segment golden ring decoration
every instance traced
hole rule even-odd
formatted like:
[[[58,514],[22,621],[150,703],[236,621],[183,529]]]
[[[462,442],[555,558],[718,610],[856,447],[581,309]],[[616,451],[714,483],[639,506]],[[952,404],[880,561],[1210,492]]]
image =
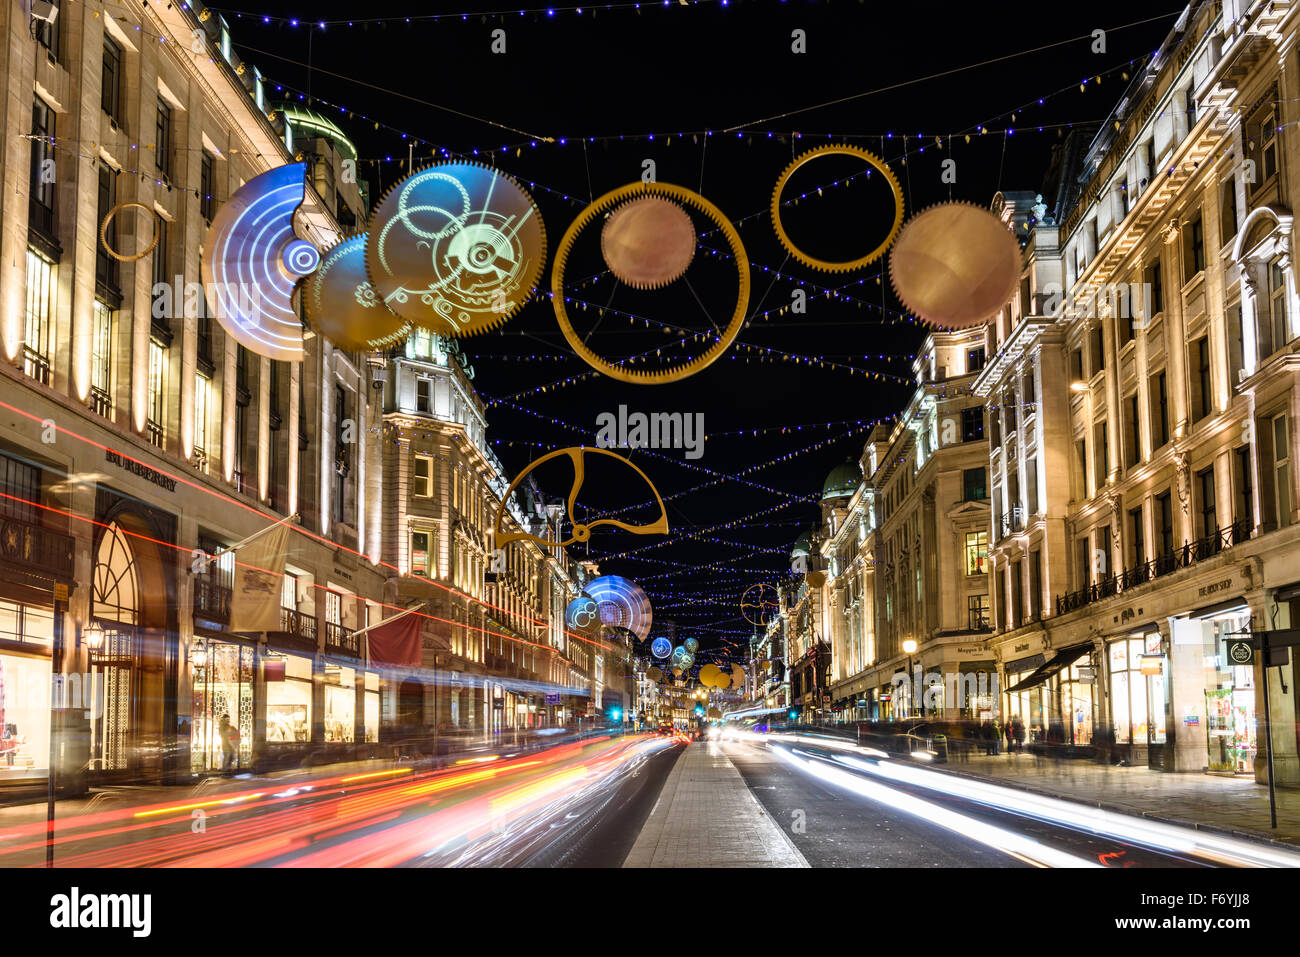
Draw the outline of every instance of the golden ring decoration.
[[[868,265],[881,257],[897,236],[902,226],[904,214],[904,199],[900,185],[895,175],[885,162],[867,150],[848,144],[826,144],[812,149],[798,156],[787,166],[778,179],[772,194],[770,211],[777,238],[790,255],[804,265],[832,273],[848,272]],[[861,159],[883,176],[892,193],[895,204],[895,216],[889,232],[883,241],[864,256],[849,261],[829,261],[810,256],[795,245],[785,230],[780,211],[782,193],[794,172],[809,162],[829,155],[845,155]]]
[[[606,193],[585,207],[568,227],[555,253],[551,287],[553,307],[562,332],[575,353],[596,370],[614,379],[635,384],[659,384],[681,380],[707,367],[728,349],[743,325],[750,297],[750,277],[747,255],[737,230],[717,206],[698,193],[671,183],[637,181]],[[725,236],[737,268],[739,284],[736,304],[728,325],[710,348],[685,363],[658,370],[630,370],[611,364],[588,347],[573,329],[564,301],[563,280],[568,257],[580,232],[599,215],[624,201],[642,197],[668,198],[695,208],[709,218]]]
[[[494,528],[494,541],[498,547],[516,540],[532,541],[541,545],[566,547],[576,542],[588,542],[593,528],[604,525],[610,525],[635,534],[665,534],[670,530],[662,499],[650,479],[639,467],[623,456],[603,448],[569,447],[552,451],[536,459],[517,475],[505,492],[498,506]],[[585,480],[585,453],[594,453],[609,456],[623,463],[635,471],[642,478],[653,493],[660,510],[660,517],[653,523],[646,525],[634,525],[615,519],[598,519],[585,524],[574,521],[571,537],[563,541],[552,541],[522,532],[505,532],[502,526],[505,505],[513,492],[532,470],[548,460],[564,455],[570,456],[574,469],[574,479],[567,502],[567,513],[572,521],[575,502]]]
[[[107,254],[119,261],[126,262],[133,262],[142,259],[153,251],[159,243],[160,233],[158,226],[159,217],[156,211],[139,202],[123,202],[112,208],[107,214],[101,224],[100,234],[101,242]],[[154,227],[152,240],[146,249],[136,255],[128,256],[120,254],[109,245],[107,237],[107,231],[110,221],[121,211],[128,208],[137,208],[143,210],[153,218]]]

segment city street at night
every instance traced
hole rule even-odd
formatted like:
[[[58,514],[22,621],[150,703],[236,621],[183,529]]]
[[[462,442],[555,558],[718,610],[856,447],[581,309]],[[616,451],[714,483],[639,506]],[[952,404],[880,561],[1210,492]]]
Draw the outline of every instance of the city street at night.
[[[760,922],[801,945],[982,948],[1192,931],[1219,945],[1256,930],[1283,935],[1300,847],[1300,294],[1293,253],[1300,182],[1300,3],[1289,0],[891,5],[865,0],[625,0],[561,6],[278,0],[8,0],[1,10],[0,201],[0,853],[13,932],[174,947],[249,935],[254,947],[375,946],[433,929],[609,948],[661,926],[711,942]]]

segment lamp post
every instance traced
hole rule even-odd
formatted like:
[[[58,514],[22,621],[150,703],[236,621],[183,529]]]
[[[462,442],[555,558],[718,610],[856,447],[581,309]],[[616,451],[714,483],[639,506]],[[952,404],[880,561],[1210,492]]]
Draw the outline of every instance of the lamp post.
[[[904,640],[902,644],[902,649],[908,657],[907,680],[909,704],[913,704],[912,700],[913,696],[913,674],[912,657],[916,652],[918,648],[917,640],[909,638]],[[923,706],[920,709],[923,714]]]

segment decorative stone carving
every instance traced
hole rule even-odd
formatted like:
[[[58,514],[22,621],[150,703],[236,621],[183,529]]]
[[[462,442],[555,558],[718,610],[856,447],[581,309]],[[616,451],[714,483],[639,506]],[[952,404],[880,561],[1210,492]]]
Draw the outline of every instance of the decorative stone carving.
[[[1181,225],[1177,217],[1173,217],[1161,230],[1161,235],[1163,242],[1167,245],[1173,244],[1179,238]]]
[[[1175,466],[1177,481],[1177,492],[1181,508],[1185,515],[1190,514],[1191,483],[1191,477],[1189,456],[1185,450],[1175,446],[1174,453]]]

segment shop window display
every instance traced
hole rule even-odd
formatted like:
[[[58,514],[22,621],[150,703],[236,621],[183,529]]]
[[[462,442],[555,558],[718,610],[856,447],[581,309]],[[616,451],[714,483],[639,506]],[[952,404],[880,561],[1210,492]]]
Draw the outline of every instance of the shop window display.
[[[192,690],[191,766],[193,772],[247,769],[252,764],[253,721],[253,675],[254,649],[232,643],[197,637],[192,644],[191,661],[193,671]]]
[[[48,774],[51,668],[49,659],[0,655],[0,783],[26,778],[44,778]]]
[[[1257,734],[1256,695],[1253,665],[1233,665],[1226,656],[1226,644],[1251,628],[1249,610],[1242,608],[1202,622],[1203,652],[1206,691],[1208,766],[1209,771],[1245,774],[1253,774],[1258,745]]]
[[[1131,744],[1141,746],[1166,743],[1167,733],[1165,714],[1165,677],[1160,634],[1153,632],[1142,636],[1125,638],[1111,643],[1108,652],[1111,681],[1111,704],[1116,744]]]
[[[324,732],[326,742],[353,742],[355,738],[356,708],[356,673],[354,669],[327,664],[325,672],[324,702],[325,706]]]
[[[312,664],[310,658],[294,655],[277,656],[285,661],[284,680],[267,681],[267,713],[266,722],[268,743],[303,743],[311,741],[312,713]]]
[[[379,731],[381,710],[380,687],[380,679],[378,673],[366,672],[364,678],[364,711],[363,715],[365,740],[368,743],[377,743],[379,739]]]
[[[1085,746],[1091,743],[1093,733],[1094,683],[1085,679],[1083,669],[1090,669],[1090,658],[1086,655],[1061,672],[1061,703],[1068,739],[1074,746]]]

